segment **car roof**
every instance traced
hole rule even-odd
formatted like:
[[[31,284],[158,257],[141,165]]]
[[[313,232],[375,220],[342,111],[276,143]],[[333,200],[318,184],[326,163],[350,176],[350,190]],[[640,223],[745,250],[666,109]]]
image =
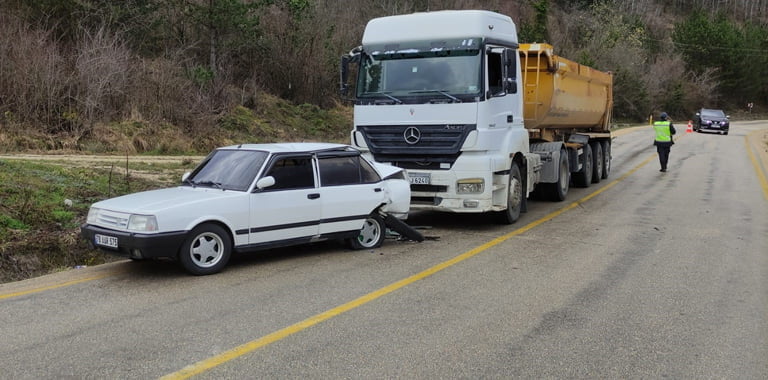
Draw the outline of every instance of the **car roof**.
[[[312,142],[294,142],[290,143],[279,143],[257,144],[244,144],[234,145],[218,148],[220,150],[252,150],[265,151],[273,154],[282,153],[312,152],[327,151],[354,151],[355,149],[348,145],[332,143]]]
[[[703,113],[705,112],[709,113],[713,113],[715,112],[719,113],[723,113],[723,111],[719,109],[710,109],[702,108],[701,111]]]

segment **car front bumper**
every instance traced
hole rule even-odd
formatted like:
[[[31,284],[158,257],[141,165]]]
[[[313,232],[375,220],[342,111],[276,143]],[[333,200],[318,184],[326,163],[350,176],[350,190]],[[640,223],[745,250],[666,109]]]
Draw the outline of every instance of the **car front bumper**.
[[[711,124],[701,124],[698,129],[702,130],[717,131],[727,132],[729,129],[729,125]]]
[[[101,250],[107,253],[128,257],[134,259],[144,259],[166,257],[175,259],[180,248],[187,236],[186,231],[171,232],[154,234],[144,234],[112,230],[88,224],[81,225],[81,234],[89,243],[93,247]],[[96,239],[96,235],[100,235],[106,237],[116,238],[116,247],[97,244]]]

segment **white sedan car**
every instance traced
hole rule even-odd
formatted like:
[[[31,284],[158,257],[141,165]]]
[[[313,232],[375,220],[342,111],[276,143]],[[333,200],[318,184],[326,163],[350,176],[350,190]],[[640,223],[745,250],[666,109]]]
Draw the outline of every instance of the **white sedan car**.
[[[233,251],[240,252],[333,239],[344,239],[355,249],[375,248],[382,244],[386,233],[385,220],[397,222],[408,215],[410,199],[410,185],[402,169],[369,161],[348,145],[321,143],[287,143],[283,144],[245,144],[215,149],[193,172],[184,175],[182,186],[131,194],[98,202],[91,206],[86,222],[81,228],[82,235],[97,248],[137,260],[165,257],[178,260],[187,271],[196,275],[206,275],[218,272],[226,265]]]

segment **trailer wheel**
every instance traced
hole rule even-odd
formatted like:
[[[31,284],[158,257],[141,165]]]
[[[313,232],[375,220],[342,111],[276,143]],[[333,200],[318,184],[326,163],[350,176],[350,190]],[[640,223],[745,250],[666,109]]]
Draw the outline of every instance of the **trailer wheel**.
[[[608,140],[601,142],[603,153],[603,160],[602,164],[603,168],[602,173],[602,178],[606,180],[609,176],[611,167],[611,142]]]
[[[557,202],[565,200],[569,189],[570,179],[570,173],[568,159],[568,153],[566,149],[561,149],[558,171],[558,181],[554,183],[546,183],[542,184],[544,192],[550,200]]]
[[[507,190],[507,206],[506,210],[496,212],[496,218],[499,223],[504,224],[511,224],[516,222],[519,218],[522,207],[524,194],[523,193],[523,183],[521,173],[517,163],[513,162],[510,168],[509,178],[509,182]]]
[[[592,176],[592,164],[593,164],[591,147],[588,143],[583,146],[583,152],[579,160],[581,164],[581,170],[573,174],[573,181],[575,186],[580,187],[587,187],[591,184]]]
[[[594,141],[589,143],[592,150],[593,166],[592,183],[599,183],[603,177],[603,165],[604,155],[601,143],[598,141]]]

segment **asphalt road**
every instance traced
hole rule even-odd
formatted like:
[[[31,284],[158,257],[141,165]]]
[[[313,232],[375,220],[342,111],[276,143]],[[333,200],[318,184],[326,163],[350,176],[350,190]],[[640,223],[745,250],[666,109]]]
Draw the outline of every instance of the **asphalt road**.
[[[119,262],[0,285],[0,379],[79,378],[106,379],[182,378],[189,375],[207,379],[242,378],[697,378],[768,379],[768,190],[764,165],[744,136],[753,131],[768,129],[766,122],[734,122],[729,136],[689,133],[678,124],[679,137],[672,149],[668,173],[659,173],[650,127],[618,134],[614,141],[612,177],[585,189],[572,189],[565,203],[531,201],[528,213],[514,226],[498,226],[482,215],[415,213],[409,222],[431,238],[420,244],[389,239],[381,249],[352,252],[332,243],[263,252],[234,259],[222,274],[193,278],[170,262],[143,263]]]

